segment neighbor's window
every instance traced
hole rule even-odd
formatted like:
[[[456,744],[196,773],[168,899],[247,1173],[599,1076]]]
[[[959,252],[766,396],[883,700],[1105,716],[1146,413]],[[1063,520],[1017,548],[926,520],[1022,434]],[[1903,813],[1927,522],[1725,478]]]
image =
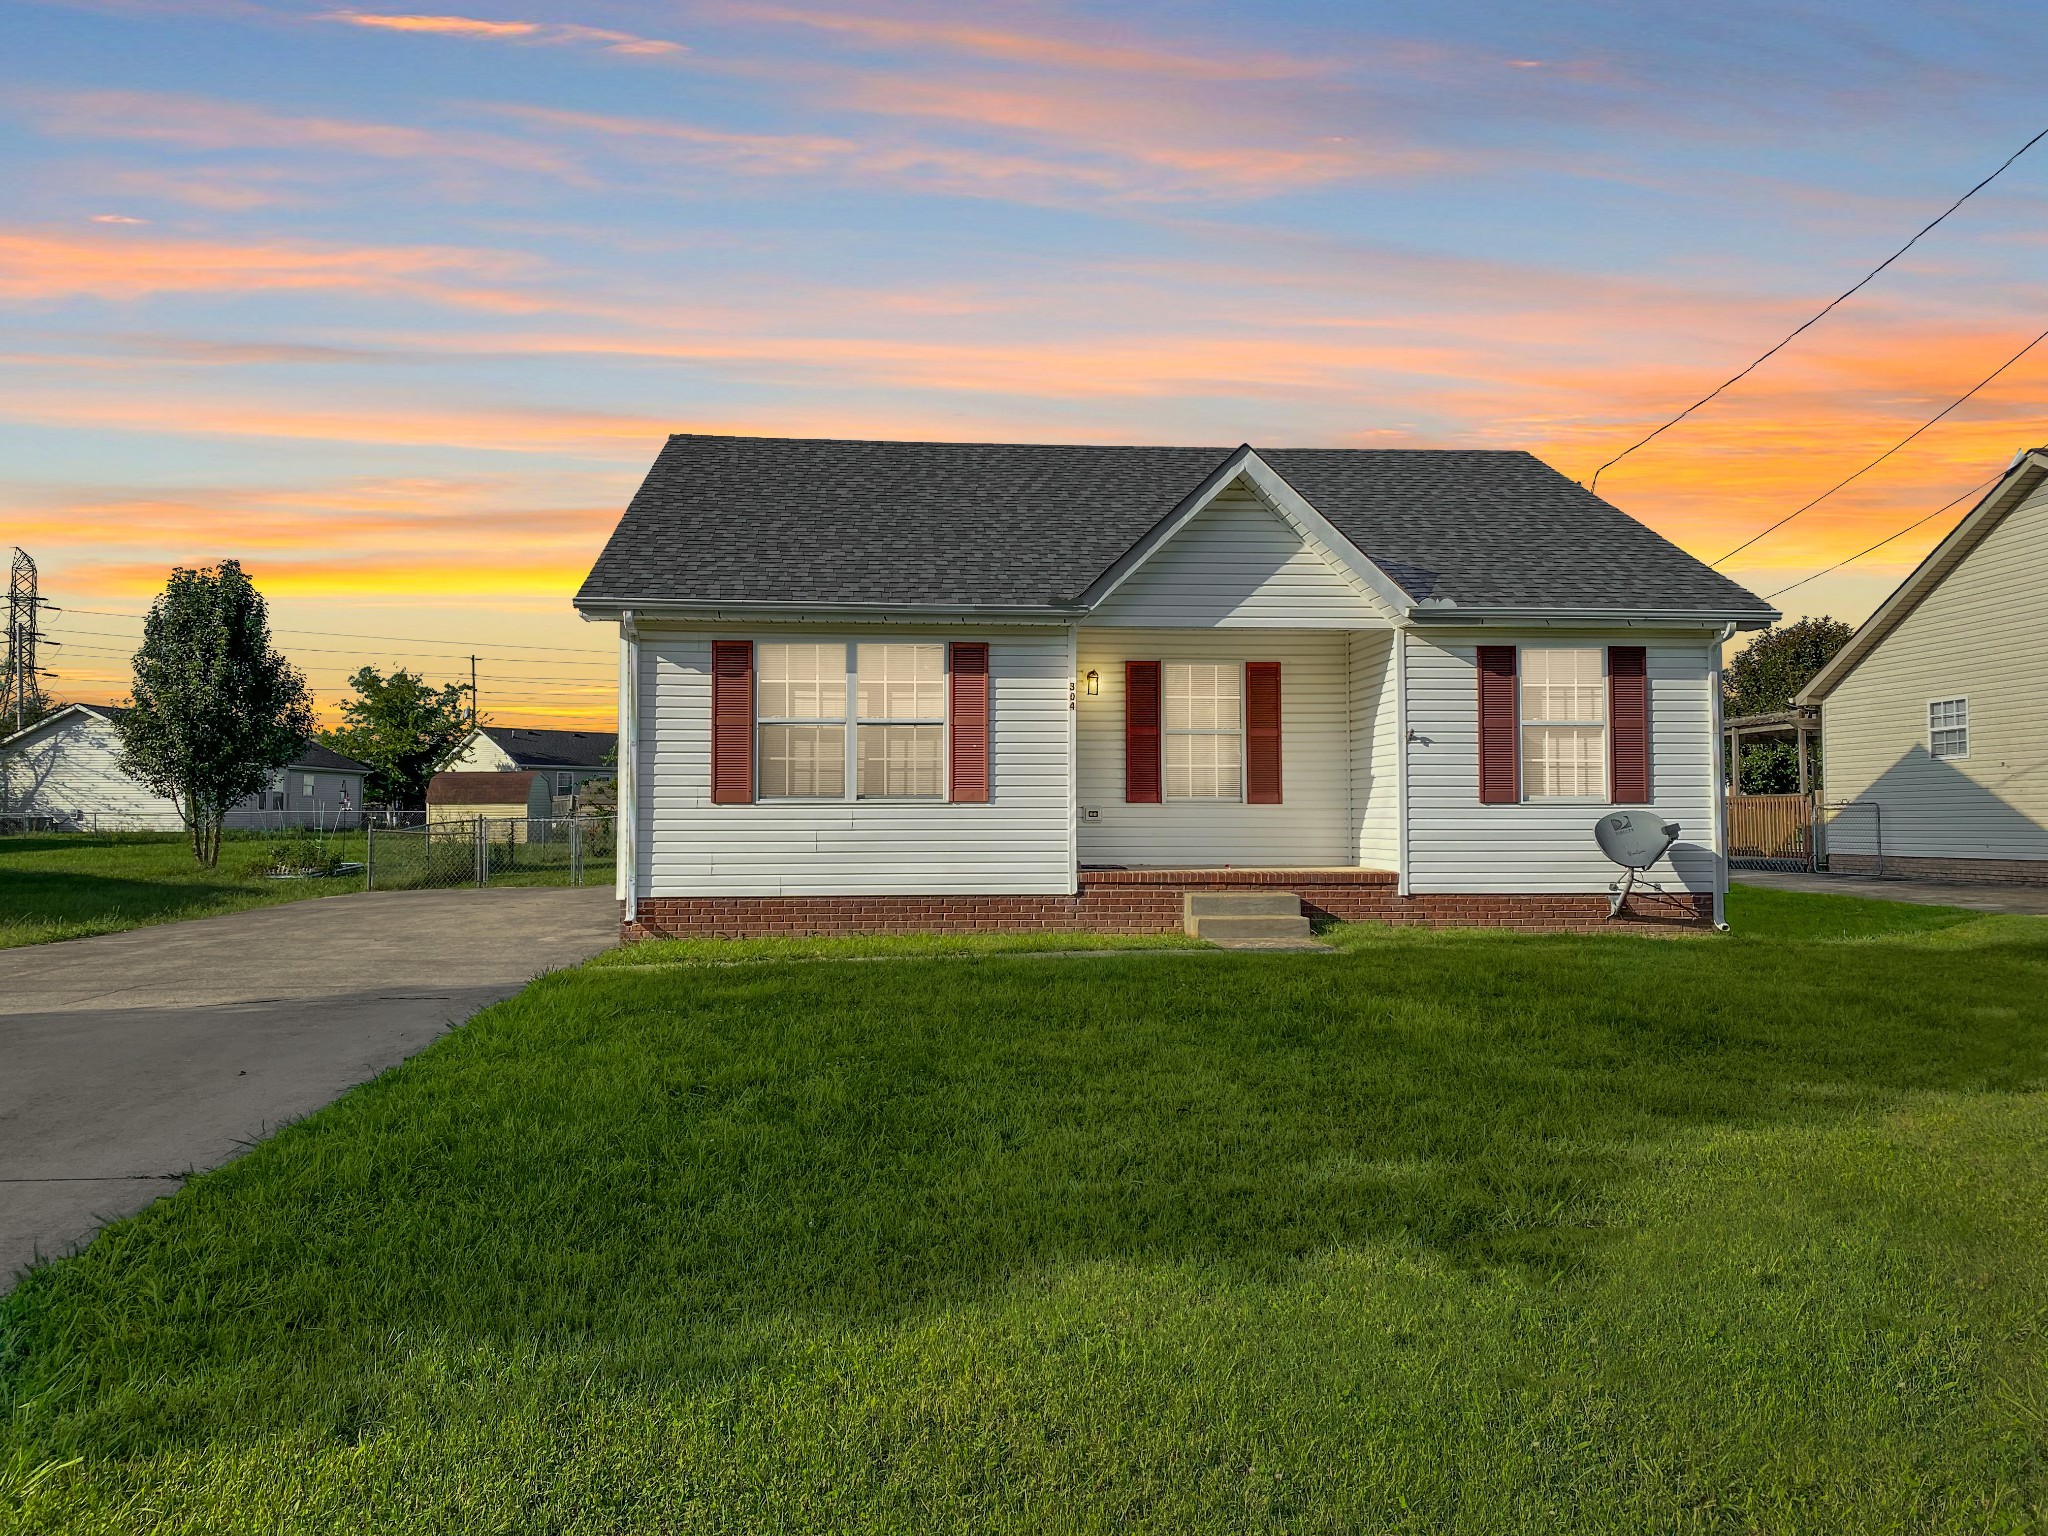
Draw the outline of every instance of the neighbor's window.
[[[1242,800],[1243,672],[1241,664],[1167,663],[1163,666],[1164,794],[1167,800]]]
[[[757,715],[759,792],[762,798],[844,798],[847,754],[845,645],[841,644],[764,643],[757,647],[758,673]]]
[[[1524,648],[1520,654],[1520,679],[1523,798],[1605,800],[1607,796],[1606,685],[1604,652],[1598,648]]]
[[[314,775],[302,775],[302,793],[307,796],[314,796],[316,792],[316,783]]]
[[[859,643],[857,649],[857,794],[863,798],[935,798],[944,794],[945,652],[941,643]]]
[[[1931,755],[1939,760],[1968,757],[1968,698],[1932,701],[1928,706],[1930,747]]]
[[[575,783],[573,771],[559,771],[556,775],[556,794],[565,795],[573,792]]]

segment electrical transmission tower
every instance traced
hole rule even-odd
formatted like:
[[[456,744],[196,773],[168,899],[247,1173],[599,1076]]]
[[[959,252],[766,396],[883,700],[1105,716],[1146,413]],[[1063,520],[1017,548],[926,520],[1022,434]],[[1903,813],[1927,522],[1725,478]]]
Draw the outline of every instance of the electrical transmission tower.
[[[46,675],[38,665],[39,612],[50,605],[39,599],[36,564],[26,551],[15,547],[11,564],[7,624],[6,673],[0,685],[0,714],[16,732],[41,717],[46,705],[40,678]]]

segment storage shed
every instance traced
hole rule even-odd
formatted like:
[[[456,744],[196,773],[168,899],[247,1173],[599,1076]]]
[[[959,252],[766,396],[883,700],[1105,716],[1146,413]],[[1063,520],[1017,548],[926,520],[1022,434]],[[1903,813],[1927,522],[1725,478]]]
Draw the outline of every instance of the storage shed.
[[[471,772],[443,771],[429,781],[426,798],[428,823],[472,822],[479,817],[490,819],[548,819],[552,814],[552,794],[547,774],[529,771]]]

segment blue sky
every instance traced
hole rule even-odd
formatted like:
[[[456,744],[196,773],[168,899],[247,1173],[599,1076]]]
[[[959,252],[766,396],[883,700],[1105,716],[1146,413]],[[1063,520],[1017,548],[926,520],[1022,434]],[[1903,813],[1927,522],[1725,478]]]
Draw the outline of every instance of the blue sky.
[[[2038,15],[2015,5],[1121,5],[493,4],[406,9],[212,0],[14,4],[0,10],[0,507],[61,603],[67,696],[118,697],[133,621],[173,561],[242,557],[325,698],[358,660],[451,669],[472,649],[497,658],[484,703],[506,721],[604,716],[606,641],[568,612],[568,596],[667,430],[1145,442],[1529,447],[1576,478],[1805,318],[2039,128]],[[1766,369],[1602,482],[1616,502],[1709,559],[1832,483],[1973,384],[2043,327],[2045,145]],[[1899,457],[1729,566],[1768,593],[1936,508],[2039,440],[2048,346]],[[1785,598],[1787,608],[1861,617],[1961,511]]]

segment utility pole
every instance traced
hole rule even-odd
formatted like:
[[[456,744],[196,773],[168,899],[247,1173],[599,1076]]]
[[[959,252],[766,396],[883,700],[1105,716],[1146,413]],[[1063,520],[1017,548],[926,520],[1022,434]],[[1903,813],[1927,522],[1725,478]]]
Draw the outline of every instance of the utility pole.
[[[469,657],[471,677],[469,688],[470,694],[470,725],[473,731],[476,725],[477,717],[477,656],[473,654]]]
[[[14,548],[10,574],[7,626],[7,662],[4,683],[0,683],[0,715],[11,716],[13,729],[17,732],[42,714],[45,706],[41,680],[44,675],[38,664],[38,643],[57,644],[42,638],[38,623],[40,609],[54,607],[39,598],[37,565],[24,549]]]

